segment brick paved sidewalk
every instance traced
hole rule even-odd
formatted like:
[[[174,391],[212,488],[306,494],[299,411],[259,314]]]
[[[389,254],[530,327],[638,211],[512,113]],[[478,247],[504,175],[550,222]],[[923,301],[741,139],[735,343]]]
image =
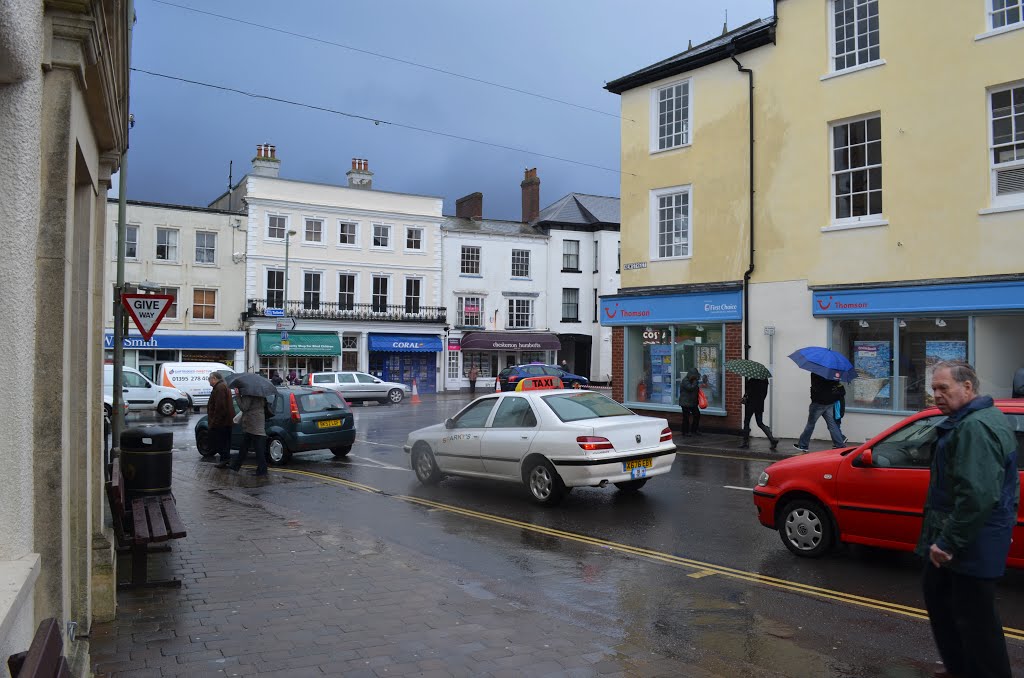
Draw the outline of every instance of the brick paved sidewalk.
[[[448,564],[336,525],[317,524],[314,518],[255,500],[239,490],[213,490],[204,465],[183,465],[175,470],[174,489],[189,535],[172,543],[172,552],[150,555],[150,577],[176,576],[184,580],[181,589],[153,589],[120,593],[117,620],[91,629],[92,664],[97,676],[327,676],[692,676],[699,678],[728,673],[728,669],[711,664],[719,674],[655,654],[612,637],[552,617],[492,594],[458,585],[461,578],[479,578]]]

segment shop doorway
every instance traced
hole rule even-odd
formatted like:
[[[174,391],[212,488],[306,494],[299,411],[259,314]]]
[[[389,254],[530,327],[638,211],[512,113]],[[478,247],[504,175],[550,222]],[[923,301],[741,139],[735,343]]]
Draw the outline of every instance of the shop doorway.
[[[405,384],[411,388],[414,378],[416,381],[418,394],[436,394],[436,353],[418,353],[398,352],[394,353],[370,352],[370,373],[384,380]]]

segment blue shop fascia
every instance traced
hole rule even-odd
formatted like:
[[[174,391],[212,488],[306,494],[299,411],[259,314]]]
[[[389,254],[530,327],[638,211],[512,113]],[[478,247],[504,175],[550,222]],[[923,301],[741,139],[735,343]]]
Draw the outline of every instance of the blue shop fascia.
[[[237,363],[239,369],[245,369],[245,333],[240,331],[205,331],[163,332],[158,330],[148,342],[140,335],[131,333],[123,338],[125,365],[136,368],[150,379],[155,379],[160,364],[168,362],[220,362],[232,367]],[[112,330],[106,330],[104,336],[104,354],[106,360],[113,360],[114,339]]]
[[[827,346],[848,356],[859,374],[848,390],[847,409],[899,413],[913,412],[934,404],[930,387],[932,366],[942,360],[964,360],[975,366],[981,380],[981,391],[998,398],[1011,398],[1014,374],[1024,365],[1024,275],[839,286],[812,286],[812,315],[828,320]]]
[[[724,417],[716,426],[738,426],[739,409],[739,380],[731,375],[727,378],[723,365],[728,358],[740,357],[742,337],[742,282],[625,289],[618,294],[601,296],[601,325],[613,327],[613,363],[618,372],[613,380],[613,397],[630,407],[658,412],[678,412],[676,397],[679,380],[692,368],[698,370],[709,405],[703,414]]]

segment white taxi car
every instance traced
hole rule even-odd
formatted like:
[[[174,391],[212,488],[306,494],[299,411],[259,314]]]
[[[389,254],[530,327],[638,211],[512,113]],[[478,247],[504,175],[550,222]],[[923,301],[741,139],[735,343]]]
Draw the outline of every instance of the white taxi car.
[[[404,447],[420,483],[434,484],[446,475],[488,478],[525,483],[533,499],[543,505],[556,505],[574,486],[604,487],[612,482],[621,492],[638,491],[650,477],[670,472],[676,455],[671,430],[664,419],[640,416],[598,392],[567,389],[505,392],[480,397],[444,423],[411,432]]]

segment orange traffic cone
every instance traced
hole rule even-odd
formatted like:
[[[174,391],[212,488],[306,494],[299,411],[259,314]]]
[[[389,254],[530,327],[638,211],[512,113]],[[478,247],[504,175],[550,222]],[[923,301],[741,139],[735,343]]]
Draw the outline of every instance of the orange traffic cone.
[[[419,396],[417,387],[417,383],[415,379],[413,379],[412,384],[412,393],[410,401],[411,404],[420,404],[422,401]]]

